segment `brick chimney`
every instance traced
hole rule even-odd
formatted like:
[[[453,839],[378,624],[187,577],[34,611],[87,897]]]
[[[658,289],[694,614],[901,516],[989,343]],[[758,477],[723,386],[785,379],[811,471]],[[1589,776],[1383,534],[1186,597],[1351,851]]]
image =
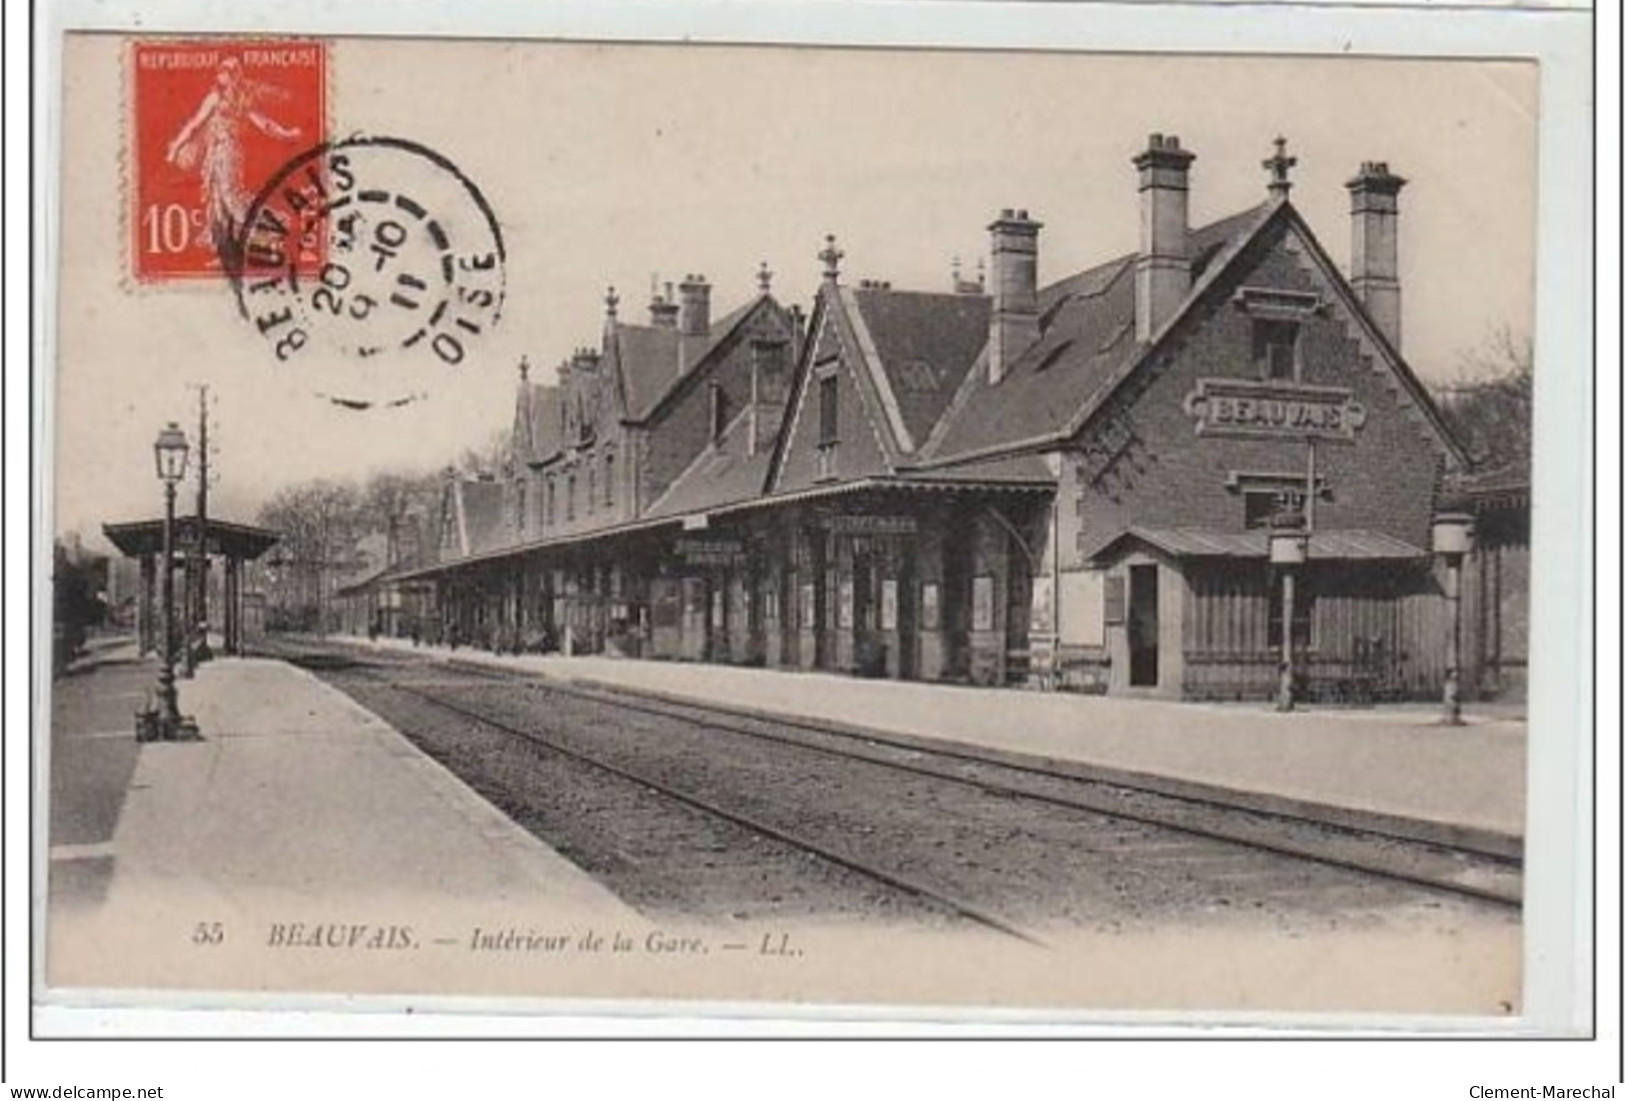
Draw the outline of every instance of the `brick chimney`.
[[[710,286],[703,275],[689,274],[679,286],[679,312],[678,329],[684,336],[702,336],[710,331]]]
[[[1042,224],[1029,218],[1028,211],[1007,209],[988,227],[991,237],[992,267],[992,305],[988,349],[988,383],[997,384],[1021,355],[1037,341],[1039,334],[1037,293],[1037,236]]]
[[[1186,240],[1188,227],[1188,170],[1196,155],[1181,148],[1177,136],[1152,133],[1147,146],[1132,162],[1139,171],[1140,211],[1140,250],[1135,269],[1136,307],[1136,339],[1147,343],[1178,309],[1190,292],[1191,272]]]
[[[665,285],[663,294],[657,292],[653,295],[649,304],[650,322],[651,326],[659,328],[676,328],[678,323],[679,305],[674,299],[672,285],[669,281]]]
[[[1351,196],[1352,237],[1350,283],[1372,319],[1397,350],[1401,345],[1401,290],[1398,267],[1398,194],[1407,181],[1390,172],[1386,162],[1368,161],[1362,163],[1359,173],[1346,184]]]

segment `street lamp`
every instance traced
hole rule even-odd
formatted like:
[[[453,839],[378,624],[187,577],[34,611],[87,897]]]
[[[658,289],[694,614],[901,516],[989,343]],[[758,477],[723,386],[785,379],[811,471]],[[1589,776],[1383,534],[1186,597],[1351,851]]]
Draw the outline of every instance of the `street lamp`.
[[[138,716],[137,736],[140,741],[175,741],[200,739],[195,720],[179,715],[175,685],[175,619],[173,583],[175,485],[184,477],[189,447],[184,434],[175,422],[170,422],[159,434],[154,444],[156,472],[165,489],[165,510],[162,541],[161,599],[163,623],[157,709]]]
[[[1444,591],[1448,621],[1446,663],[1441,722],[1447,725],[1461,725],[1460,680],[1460,637],[1461,631],[1460,574],[1463,558],[1473,550],[1474,534],[1472,514],[1458,512],[1447,512],[1436,515],[1432,528],[1433,551],[1442,558],[1446,567]]]
[[[1307,561],[1308,535],[1303,516],[1295,512],[1279,514],[1272,518],[1269,539],[1269,563],[1280,571],[1282,590],[1281,615],[1281,652],[1280,675],[1275,709],[1284,712],[1294,710],[1294,678],[1293,625],[1296,570]]]

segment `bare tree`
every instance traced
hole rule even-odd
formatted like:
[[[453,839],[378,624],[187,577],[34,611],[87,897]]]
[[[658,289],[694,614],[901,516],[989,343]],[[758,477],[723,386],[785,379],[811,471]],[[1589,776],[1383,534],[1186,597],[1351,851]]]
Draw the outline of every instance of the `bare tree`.
[[[1477,465],[1488,470],[1520,465],[1527,468],[1532,450],[1533,346],[1531,339],[1502,326],[1482,348],[1463,355],[1457,382],[1441,390],[1440,407],[1451,427]]]
[[[386,564],[391,566],[423,558],[423,523],[437,513],[445,479],[444,472],[410,474],[397,471],[383,471],[373,475],[362,488],[360,518],[369,531],[383,532],[386,542]]]
[[[376,474],[369,479],[361,491],[362,515],[371,526],[381,529],[386,537],[386,566],[394,566],[401,558],[401,529],[415,499],[415,485],[410,476],[387,471]]]
[[[480,445],[464,448],[454,465],[459,474],[470,477],[486,475],[503,478],[512,474],[512,454],[510,430],[504,427],[494,430]]]
[[[353,485],[323,479],[280,489],[260,511],[257,522],[281,533],[280,563],[286,571],[279,583],[284,597],[280,602],[304,627],[325,624],[335,580],[351,563],[353,544],[363,525],[360,513],[360,495]]]
[[[510,440],[505,430],[493,433],[481,446],[466,448],[453,464],[428,474],[389,470],[374,473],[363,484],[321,479],[281,488],[258,510],[258,522],[282,535],[275,558],[278,569],[272,600],[288,626],[310,628],[330,621],[334,592],[343,579],[360,565],[355,548],[363,536],[382,534],[385,545],[385,566],[433,561],[437,547],[441,504],[447,477],[510,476]]]

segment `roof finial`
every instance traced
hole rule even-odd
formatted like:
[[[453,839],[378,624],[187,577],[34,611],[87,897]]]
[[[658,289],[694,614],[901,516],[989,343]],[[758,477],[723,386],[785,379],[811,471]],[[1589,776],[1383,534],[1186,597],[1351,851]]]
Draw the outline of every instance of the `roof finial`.
[[[765,296],[770,293],[773,273],[764,259],[760,264],[756,277],[761,294]]]
[[[528,357],[522,355],[518,367],[519,372],[522,384],[528,381],[530,367],[528,361]]]
[[[1274,141],[1275,151],[1273,156],[1263,161],[1262,165],[1272,174],[1267,188],[1273,200],[1277,202],[1284,201],[1288,196],[1292,185],[1288,175],[1290,170],[1297,162],[1297,158],[1286,153],[1287,141],[1284,136],[1278,136]]]
[[[823,276],[825,280],[832,283],[838,280],[839,272],[839,264],[845,253],[837,247],[835,235],[827,234],[825,240],[825,247],[818,255],[818,259],[824,263]]]
[[[962,263],[959,254],[954,254],[951,259],[951,282],[956,291],[960,289],[962,285]]]
[[[608,318],[612,320],[616,318],[618,305],[620,300],[619,296],[614,286],[610,285],[605,296],[606,314]]]

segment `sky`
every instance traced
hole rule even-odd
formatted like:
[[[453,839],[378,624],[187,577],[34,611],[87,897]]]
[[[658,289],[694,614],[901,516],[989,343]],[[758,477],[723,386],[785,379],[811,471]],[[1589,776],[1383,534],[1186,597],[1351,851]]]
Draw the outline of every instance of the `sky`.
[[[341,348],[319,348],[289,368],[242,317],[224,281],[137,285],[129,275],[129,89],[125,42],[113,35],[71,35],[64,52],[54,354],[55,529],[93,537],[102,522],[154,514],[160,503],[150,444],[166,420],[181,420],[194,436],[198,383],[211,386],[215,513],[246,522],[277,487],[318,477],[359,479],[384,468],[432,470],[509,424],[521,356],[540,380],[575,347],[599,343],[607,285],[619,289],[622,319],[644,322],[650,285],[702,272],[713,285],[713,317],[748,299],[765,260],[779,300],[807,306],[816,287],[824,234],[838,235],[845,279],[883,278],[899,288],[946,289],[956,256],[970,273],[987,251],[986,225],[1002,207],[1024,207],[1041,221],[1041,283],[1135,249],[1139,227],[1134,156],[1152,131],[1175,134],[1198,156],[1191,173],[1191,221],[1197,225],[1263,201],[1271,140],[1283,134],[1297,159],[1292,197],[1336,263],[1346,264],[1349,240],[1347,181],[1362,160],[1383,160],[1410,181],[1400,198],[1405,355],[1426,382],[1449,383],[1500,328],[1532,335],[1538,79],[1533,64],[1509,62],[1120,55],[343,39],[328,44],[328,135],[397,135],[437,151],[478,186],[499,222],[507,251],[503,315],[454,370],[408,355],[361,364]],[[394,386],[428,396],[395,409],[347,410],[315,395]]]

